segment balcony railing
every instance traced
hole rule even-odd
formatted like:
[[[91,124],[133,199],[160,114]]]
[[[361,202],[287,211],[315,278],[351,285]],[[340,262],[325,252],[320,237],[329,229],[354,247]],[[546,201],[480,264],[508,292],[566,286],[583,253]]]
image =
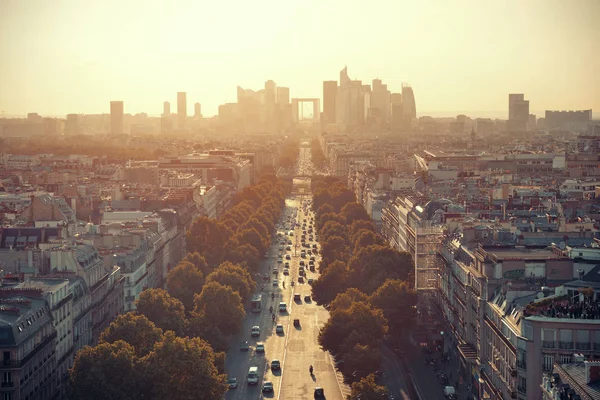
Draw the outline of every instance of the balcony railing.
[[[14,387],[14,382],[2,382],[1,385],[1,387],[5,388],[4,387],[8,388],[10,387]]]
[[[578,343],[580,342],[576,343],[576,349],[579,350],[590,350],[590,343]]]
[[[525,370],[526,368],[526,361],[522,360],[517,360],[517,362],[516,363],[518,368]]]
[[[136,301],[135,300],[135,296],[126,296],[125,299],[125,301],[130,302]]]
[[[559,341],[559,349],[573,349],[573,342],[569,341]]]
[[[542,347],[545,348],[556,348],[556,344],[555,341],[542,341]]]
[[[518,392],[521,393],[526,394],[527,392],[526,386],[518,385],[517,388]]]
[[[600,343],[594,343],[594,347],[593,345],[594,350],[599,350],[600,352]]]

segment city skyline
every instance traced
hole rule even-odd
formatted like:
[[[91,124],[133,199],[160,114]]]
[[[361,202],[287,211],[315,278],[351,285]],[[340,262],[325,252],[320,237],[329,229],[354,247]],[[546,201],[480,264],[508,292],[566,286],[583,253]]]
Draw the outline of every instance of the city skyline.
[[[123,4],[113,1],[95,4],[92,11],[99,17],[89,22],[85,17],[90,11],[74,1],[64,1],[58,7],[39,1],[1,3],[0,21],[6,34],[0,38],[0,50],[10,62],[0,63],[0,73],[5,79],[0,96],[0,111],[8,115],[24,115],[29,112],[51,115],[108,113],[108,102],[117,98],[125,102],[127,112],[160,115],[164,101],[174,102],[176,91],[185,91],[189,98],[187,114],[193,115],[193,103],[200,102],[205,116],[215,115],[219,105],[235,100],[235,86],[260,87],[269,79],[290,88],[291,97],[322,97],[322,81],[336,79],[338,71],[347,64],[354,79],[368,83],[378,78],[386,82],[392,92],[400,92],[402,83],[408,82],[417,92],[417,114],[487,113],[491,116],[508,116],[506,97],[508,93],[526,93],[533,114],[548,109],[600,109],[599,81],[593,70],[600,57],[594,38],[600,36],[600,29],[592,23],[600,14],[600,3],[590,0],[567,4],[558,1],[504,2],[461,2],[450,5],[437,1],[403,5],[382,1],[369,7],[348,7],[338,10],[334,2],[321,2],[317,14],[313,4],[283,5],[278,3],[213,5],[208,9],[181,2],[175,7],[141,7],[134,1]],[[381,20],[368,33],[356,28],[365,18]],[[267,17],[274,22],[268,28],[247,22]],[[109,30],[104,22],[109,16],[121,28]],[[29,62],[31,53],[50,62]],[[69,18],[69,24],[54,24],[65,18]],[[233,7],[238,13],[226,13]],[[412,16],[397,20],[398,15]]]

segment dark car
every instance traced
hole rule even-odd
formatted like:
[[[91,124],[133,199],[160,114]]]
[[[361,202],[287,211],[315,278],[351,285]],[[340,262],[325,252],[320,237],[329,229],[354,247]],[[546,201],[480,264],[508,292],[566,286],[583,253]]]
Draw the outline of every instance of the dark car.
[[[279,360],[275,359],[271,361],[271,369],[274,370],[279,370],[281,369],[281,365]]]
[[[316,387],[314,391],[314,398],[316,399],[325,398],[324,391],[325,390],[321,387]]]
[[[300,320],[298,319],[294,319],[293,324],[295,327],[299,327],[300,325]]]

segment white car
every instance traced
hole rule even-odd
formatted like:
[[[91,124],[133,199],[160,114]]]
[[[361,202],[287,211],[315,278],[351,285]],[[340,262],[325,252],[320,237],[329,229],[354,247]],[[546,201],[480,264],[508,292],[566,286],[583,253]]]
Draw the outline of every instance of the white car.
[[[253,326],[251,329],[251,336],[254,337],[260,336],[260,327],[258,326]]]
[[[255,351],[258,352],[264,353],[265,349],[264,343],[260,342],[256,345]]]
[[[272,286],[275,287],[279,286],[278,285],[278,280],[273,280],[272,282]]]

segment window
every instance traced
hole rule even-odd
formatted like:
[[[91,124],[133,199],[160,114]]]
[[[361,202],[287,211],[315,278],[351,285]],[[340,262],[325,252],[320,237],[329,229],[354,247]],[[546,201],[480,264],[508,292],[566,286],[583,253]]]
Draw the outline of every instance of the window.
[[[572,361],[572,356],[569,354],[561,354],[560,357],[560,362],[561,364],[566,363],[571,363]]]
[[[554,362],[554,355],[552,354],[543,354],[543,370],[546,371],[552,371]]]
[[[4,377],[3,382],[12,382],[12,373],[10,372],[4,372]]]
[[[3,396],[3,400],[11,400],[13,399],[12,394],[13,393],[4,393]]]

